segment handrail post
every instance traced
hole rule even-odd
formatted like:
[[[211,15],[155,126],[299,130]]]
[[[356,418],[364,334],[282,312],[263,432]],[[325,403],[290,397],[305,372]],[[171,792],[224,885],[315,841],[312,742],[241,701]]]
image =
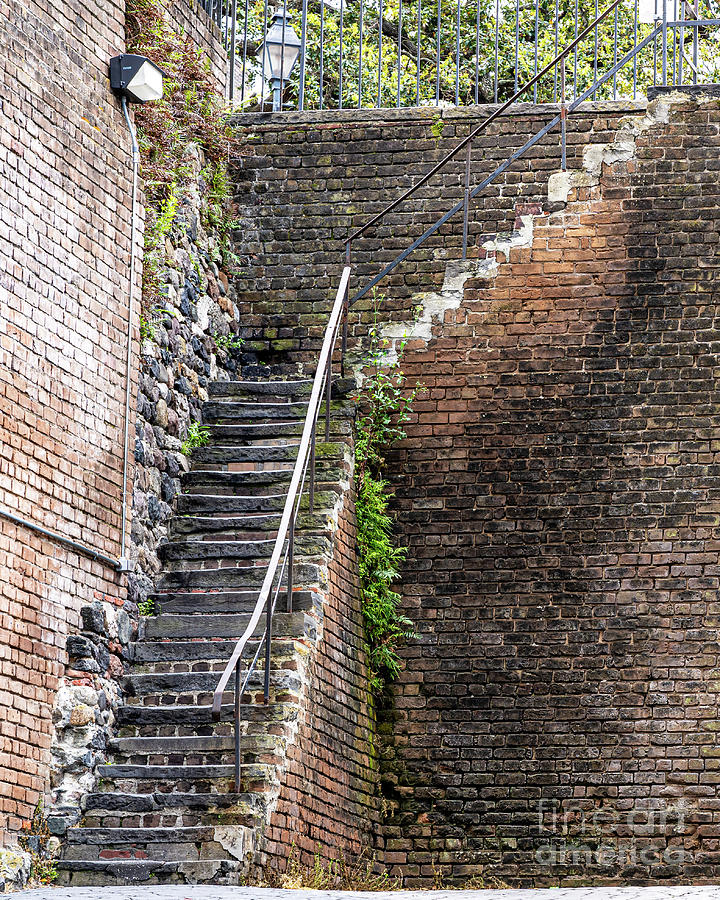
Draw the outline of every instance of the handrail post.
[[[561,60],[560,74],[561,88],[561,108],[560,112],[561,120],[561,167],[562,171],[566,171],[567,166],[566,151],[566,127],[567,113],[565,91],[565,55]]]
[[[316,430],[317,426],[315,422],[313,426],[311,439],[310,462],[309,498],[309,511],[312,515],[314,511],[315,479],[316,438]]]
[[[235,672],[235,742],[235,789],[236,793],[241,793],[241,765],[240,742],[240,721],[241,707],[240,684],[240,668],[241,662],[238,658],[236,665]]]
[[[327,364],[326,387],[326,395],[325,400],[326,404],[325,427],[325,443],[329,442],[330,436],[330,406],[331,398],[332,376],[332,351]]]
[[[466,261],[467,255],[468,234],[469,212],[470,188],[471,147],[473,142],[469,142],[466,149],[465,172],[463,227],[462,259]]]
[[[343,311],[342,337],[341,354],[341,377],[345,378],[345,357],[347,349],[349,309],[349,286],[345,291]],[[345,265],[350,266],[351,248],[351,241],[346,241]]]
[[[287,588],[286,605],[287,612],[290,613],[293,611],[293,598],[292,594],[293,590],[294,547],[295,514],[293,516],[290,522],[289,531],[288,560]]]
[[[667,0],[662,0],[662,8],[663,12],[662,23],[662,83],[664,87],[667,86]]]
[[[272,616],[273,608],[272,593],[269,593],[267,600],[266,620],[265,643],[265,661],[264,684],[264,701],[267,705],[269,701],[270,671],[271,651],[272,629]],[[292,579],[292,564],[289,571],[289,579]]]

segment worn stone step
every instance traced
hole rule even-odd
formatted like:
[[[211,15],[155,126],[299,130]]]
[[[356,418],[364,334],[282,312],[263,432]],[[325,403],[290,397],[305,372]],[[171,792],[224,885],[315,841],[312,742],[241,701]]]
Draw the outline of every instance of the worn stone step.
[[[197,540],[262,540],[275,535],[280,525],[281,514],[262,514],[254,515],[222,516],[173,516],[170,522],[169,533],[170,540],[187,538]],[[298,515],[296,523],[296,534],[305,531],[325,531],[331,528],[331,520],[327,513],[323,514],[319,512],[311,513],[307,512]]]
[[[244,628],[227,639],[173,639],[141,640],[131,645],[134,671],[222,671]],[[317,622],[311,616],[301,628],[296,621],[290,623],[286,629],[281,623],[282,613],[275,613],[278,617],[271,647],[273,665],[282,667],[284,661],[292,656],[295,640],[312,640],[316,635]],[[254,636],[256,640],[264,631],[260,626]],[[293,633],[283,636],[283,629]]]
[[[297,419],[304,420],[307,414],[308,406],[308,401],[278,402],[234,400],[233,399],[206,401],[202,406],[202,412],[203,422],[207,424],[240,421],[256,422],[289,421]]]
[[[244,424],[222,424],[208,423],[208,428],[212,442],[225,445],[234,444],[247,444],[251,442],[272,439],[299,437],[302,433],[304,421],[299,419],[292,422],[280,422]],[[330,433],[333,437],[350,435],[352,424],[349,417],[331,416],[330,425]],[[324,421],[318,423],[318,436],[324,435]]]
[[[220,614],[239,615],[250,614],[254,608],[258,598],[258,591],[234,592],[181,592],[149,595],[157,613],[168,613],[181,615],[193,614],[202,616]],[[312,591],[293,591],[293,608],[297,611],[307,611],[313,609],[319,600]]]
[[[164,572],[158,581],[156,589],[157,593],[167,591],[210,590],[214,589],[229,590],[248,590],[252,588],[259,588],[262,584],[267,570],[266,566],[257,565],[242,567],[232,567],[212,569],[196,569],[184,571]],[[323,574],[319,565],[307,562],[296,562],[293,572],[293,583],[299,587],[321,583]]]
[[[192,469],[235,466],[271,466],[274,464],[291,465],[297,460],[299,441],[294,440],[283,444],[254,444],[246,446],[234,446],[210,445],[193,451],[192,460]],[[345,443],[317,441],[316,446],[316,459],[318,463],[343,457],[346,447]]]
[[[155,695],[179,695],[212,694],[217,685],[220,673],[212,671],[208,672],[157,672],[133,674],[123,677],[123,685],[127,696],[145,699]],[[296,673],[276,669],[270,671],[270,685],[272,693],[297,694],[301,688],[301,681]],[[264,673],[261,669],[254,671],[248,684],[248,691],[258,690],[262,687]],[[229,695],[233,692],[228,690]]]
[[[156,640],[171,639],[184,639],[201,637],[238,639],[247,626],[251,614],[180,615],[171,613],[165,613],[144,619],[145,632],[143,643]],[[308,625],[305,611],[289,613],[276,611],[273,617],[273,629],[276,637],[299,636],[303,635]],[[261,623],[260,633],[264,632],[265,622]]]
[[[100,778],[97,789],[101,793],[116,792],[145,793],[148,789],[159,788],[166,790],[169,783],[172,789],[179,792],[203,793],[235,790],[235,765],[229,761],[225,763],[193,765],[189,764],[175,765],[129,764],[106,765],[98,767]],[[241,764],[241,788],[251,785],[268,787],[278,781],[276,765],[253,762]]]
[[[245,871],[246,863],[230,859],[208,859],[170,862],[152,859],[138,859],[84,860],[67,859],[57,861],[58,885],[75,887],[143,884],[149,882],[153,884],[195,884],[199,883],[224,884],[236,883],[241,874]]]
[[[180,815],[185,811],[206,816],[221,813],[225,816],[231,816],[234,812],[236,823],[244,818],[250,823],[265,809],[265,801],[263,795],[257,792],[231,793],[226,791],[202,793],[168,790],[145,793],[97,792],[88,794],[83,798],[82,807],[85,813],[97,817],[102,814],[162,815],[166,813]],[[198,824],[208,824],[207,817],[204,822]]]
[[[281,493],[286,495],[293,472],[290,468],[247,472],[228,472],[216,470],[193,470],[182,477],[183,494],[198,494],[258,496]],[[320,489],[325,485],[347,480],[347,472],[339,467],[324,464],[315,468],[315,485]]]
[[[209,825],[197,827],[117,828],[73,828],[68,830],[62,856],[63,860],[159,860],[165,862],[197,860],[203,858],[241,860],[253,843],[253,837],[245,825]]]
[[[132,726],[143,725],[156,726],[163,725],[186,726],[214,725],[215,721],[212,716],[212,708],[210,704],[193,704],[186,705],[160,706],[125,705],[118,707],[116,715],[119,724]],[[263,704],[243,703],[241,707],[241,719],[248,722],[271,723],[280,724],[292,722],[297,718],[297,708],[294,704],[282,703]],[[227,723],[234,722],[234,704],[225,702],[222,707],[219,722]],[[134,735],[124,735],[130,737]]]
[[[227,381],[214,381],[209,384],[208,392],[211,397],[296,397],[310,395],[312,387],[312,379],[291,380],[282,380]]]
[[[173,541],[162,545],[161,557],[165,562],[165,572],[198,569],[214,569],[220,566],[229,566],[233,560],[238,566],[253,561],[268,560],[272,554],[276,541],[271,539],[256,541]],[[329,535],[301,533],[295,536],[295,558],[307,557],[312,558],[329,556],[332,550],[332,543]]]
[[[258,512],[266,514],[283,511],[286,499],[286,492],[269,495],[247,496],[238,496],[211,494],[180,494],[177,499],[177,515],[201,516],[216,515],[220,517]],[[340,489],[331,486],[315,492],[314,511],[318,514],[327,513],[333,509]],[[309,497],[305,491],[300,502],[300,513],[309,512]]]
[[[108,768],[113,769],[115,765],[160,766],[186,766],[229,765],[234,764],[235,733],[221,735],[204,735],[194,736],[168,735],[145,737],[114,738],[107,747],[113,755],[114,765]],[[243,767],[271,763],[282,756],[287,743],[285,736],[269,732],[253,730],[257,726],[243,721],[241,740],[241,759]]]

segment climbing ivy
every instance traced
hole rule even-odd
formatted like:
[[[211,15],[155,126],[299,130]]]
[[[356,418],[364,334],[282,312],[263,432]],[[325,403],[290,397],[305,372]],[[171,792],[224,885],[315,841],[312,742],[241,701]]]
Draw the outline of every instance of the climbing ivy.
[[[365,363],[365,375],[358,399],[361,412],[356,421],[355,448],[357,496],[356,505],[362,608],[369,659],[371,688],[378,693],[387,682],[396,678],[401,668],[398,647],[402,640],[414,636],[413,623],[399,610],[400,596],[392,585],[400,578],[400,567],[406,558],[407,548],[397,544],[393,520],[388,511],[389,502],[393,495],[384,474],[386,453],[406,434],[403,426],[410,417],[414,400],[421,389],[419,385],[409,390],[401,364],[406,341],[399,344],[395,361],[388,361],[389,342],[380,335],[376,319],[369,333],[369,348]]]
[[[182,194],[194,177],[188,154],[191,145],[198,147],[205,158],[201,178],[205,186],[205,222],[218,231],[221,257],[217,262],[231,266],[236,262],[230,251],[228,235],[235,222],[229,211],[231,194],[226,164],[237,141],[229,124],[229,110],[224,99],[213,83],[208,56],[193,45],[189,37],[171,27],[165,14],[163,0],[128,0],[126,11],[126,39],[128,51],[147,56],[165,71],[163,99],[135,108],[146,209],[143,296],[145,309],[158,297],[160,271],[166,257],[166,240],[172,235]]]

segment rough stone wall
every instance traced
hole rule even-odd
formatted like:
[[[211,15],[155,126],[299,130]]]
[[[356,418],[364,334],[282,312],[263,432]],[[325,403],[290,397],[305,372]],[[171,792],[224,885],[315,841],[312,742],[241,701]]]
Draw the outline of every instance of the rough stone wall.
[[[108,86],[108,59],[124,49],[124,4],[61,3],[2,3],[0,46],[4,114],[0,138],[0,407],[2,443],[0,466],[4,509],[115,557],[119,556],[130,213],[129,145],[125,122]],[[0,517],[0,578],[4,603],[0,608],[2,673],[0,729],[0,843],[10,842],[48,788],[54,705],[57,747],[54,764],[70,773],[58,802],[72,804],[112,722],[111,708],[127,642],[132,635],[133,605],[126,606],[127,586],[115,571]]]
[[[349,864],[364,853],[371,859],[379,817],[375,750],[372,744],[374,715],[368,687],[357,569],[355,513],[350,491],[342,508],[334,541],[334,553],[329,568],[329,591],[324,605],[322,637],[310,665],[310,681],[303,721],[289,750],[289,764],[278,801],[267,830],[264,849],[270,869],[285,871],[294,845],[294,864],[312,867],[318,851],[324,859],[346,860]]]
[[[668,124],[645,121],[637,134],[628,128],[605,158],[618,161],[601,169],[592,153],[585,157],[591,170],[568,179],[578,187],[564,211],[535,217],[531,241],[501,257],[494,277],[467,283],[464,301],[422,349],[408,353],[404,370],[428,388],[404,444],[389,461],[398,521],[409,550],[402,587],[404,608],[415,621],[421,638],[404,649],[406,670],[393,692],[394,741],[386,749],[385,788],[394,809],[386,833],[389,859],[409,885],[429,885],[439,872],[456,881],[495,874],[515,884],[554,884],[585,880],[717,879],[718,693],[717,440],[720,423],[718,387],[718,161],[720,107],[714,102],[676,106]]]

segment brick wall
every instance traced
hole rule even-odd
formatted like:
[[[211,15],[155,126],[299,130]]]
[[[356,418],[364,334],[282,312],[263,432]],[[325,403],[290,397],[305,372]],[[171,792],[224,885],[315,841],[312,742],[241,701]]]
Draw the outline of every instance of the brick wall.
[[[2,332],[0,339],[0,479],[4,509],[114,556],[119,555],[123,416],[130,219],[129,145],[125,124],[108,84],[108,58],[124,49],[124,3],[30,3],[2,4],[0,51],[3,91],[0,137],[0,313]],[[0,687],[0,844],[26,821],[48,784],[53,703],[66,660],[66,637],[80,630],[82,607],[97,608],[108,622],[125,602],[126,586],[113,571],[0,517],[0,574],[4,604],[0,607],[2,680]],[[122,670],[118,641],[105,664],[110,675]],[[93,674],[75,672],[70,679],[93,682]]]
[[[228,75],[228,54],[224,47],[220,30],[204,10],[198,0],[173,0],[165,5],[166,14],[173,28],[187,34],[193,45],[205,54],[214,80],[221,92],[226,92]]]
[[[403,447],[392,457],[390,469],[402,539],[409,547],[402,598],[421,635],[404,650],[407,668],[384,715],[395,736],[383,747],[387,860],[409,886],[495,875],[517,884],[558,884],[580,879],[712,879],[716,873],[717,696],[716,507],[713,483],[717,422],[716,381],[717,107],[688,107],[639,135],[634,159],[606,170],[602,186],[563,209],[546,203],[548,175],[559,167],[557,136],[550,136],[473,207],[469,256],[483,258],[482,244],[499,230],[512,229],[517,214],[535,214],[531,245],[513,250],[491,281],[466,282],[465,299],[425,341],[410,342],[405,370],[428,386]],[[249,141],[235,177],[252,204],[242,209],[243,231],[236,236],[250,273],[243,290],[247,335],[269,338],[276,358],[313,359],[341,263],[347,229],[367,220],[479,120],[477,111],[448,112],[440,141],[429,134],[433,111],[240,118]],[[357,279],[376,270],[460,196],[461,165],[353,250]],[[459,221],[409,260],[384,287],[383,319],[407,318],[408,306],[439,286],[460,245]],[[546,120],[547,111],[525,107],[503,120],[474,151],[473,170],[478,179]],[[605,104],[570,120],[569,167],[578,166],[585,145],[607,142],[623,114],[643,110]]]
[[[285,871],[294,844],[295,862],[312,868],[318,850],[324,859],[346,860],[350,863],[362,853],[372,853],[379,816],[377,789],[377,762],[372,741],[374,714],[368,687],[357,571],[355,512],[349,494],[340,516],[329,574],[329,589],[324,609],[322,638],[312,660],[305,718],[289,751],[290,761],[277,806],[270,820],[265,847],[271,869]]]
[[[718,685],[717,449],[718,221],[717,151],[720,144],[720,108],[715,104],[685,106],[637,137],[635,158],[606,169],[600,186],[554,215],[536,217],[532,246],[513,250],[491,281],[468,283],[464,302],[423,350],[407,355],[406,372],[428,387],[406,441],[389,463],[390,479],[396,488],[396,511],[409,552],[403,583],[404,606],[421,636],[404,650],[407,668],[393,694],[394,738],[384,782],[394,810],[386,833],[391,857],[408,885],[432,884],[436,871],[453,880],[495,874],[515,884],[568,884],[585,880],[713,879],[717,877]]]

